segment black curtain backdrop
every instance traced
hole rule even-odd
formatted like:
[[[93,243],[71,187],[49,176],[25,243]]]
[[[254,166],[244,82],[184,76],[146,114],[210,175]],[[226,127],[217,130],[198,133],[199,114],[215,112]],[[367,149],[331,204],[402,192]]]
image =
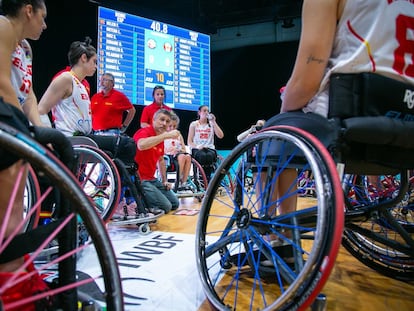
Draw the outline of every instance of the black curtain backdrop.
[[[267,119],[279,112],[280,106],[279,88],[286,84],[293,66],[299,42],[284,42],[263,45],[251,46],[215,52],[211,53],[211,93],[212,103],[211,110],[216,115],[218,124],[222,127],[225,135],[223,139],[216,139],[217,149],[231,149],[237,144],[236,136],[256,122],[257,119]],[[31,41],[34,55],[33,72],[34,90],[39,100],[49,84],[51,79],[55,73],[67,66],[67,53],[71,42],[78,40],[83,41],[86,36],[92,37],[93,46],[97,46],[97,6],[86,0],[64,1],[48,0],[46,4],[48,9],[47,28],[38,41]],[[187,140],[188,126],[197,116],[196,112],[176,110],[181,119],[180,128],[185,140]],[[139,120],[143,106],[136,105],[137,112],[133,123],[127,133],[131,136],[139,127]],[[125,10],[129,13],[146,17],[139,9],[114,7],[119,10]],[[91,94],[96,92],[97,76],[88,78],[91,85]],[[177,24],[179,26],[188,27],[190,26]]]

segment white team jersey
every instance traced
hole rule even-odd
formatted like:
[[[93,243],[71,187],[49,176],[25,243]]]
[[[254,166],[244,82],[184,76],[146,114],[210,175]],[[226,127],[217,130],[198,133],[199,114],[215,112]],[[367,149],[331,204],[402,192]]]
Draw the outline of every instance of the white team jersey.
[[[73,85],[71,96],[62,100],[51,110],[54,117],[56,128],[63,132],[67,136],[72,136],[76,131],[86,135],[91,133],[92,129],[90,105],[90,99],[87,91],[85,87],[74,75],[70,73],[72,77]]]
[[[22,40],[18,45],[12,55],[11,77],[11,81],[16,94],[20,104],[23,105],[28,95],[32,85],[32,56],[31,49],[29,44],[26,40]]]
[[[215,149],[214,140],[214,131],[213,127],[209,124],[202,124],[197,120],[198,121],[193,121],[190,125],[190,126],[194,126],[195,131],[193,139],[193,143],[197,146],[207,147],[208,148]]]
[[[168,155],[174,155],[181,151],[182,149],[181,140],[179,139],[165,139],[164,142],[164,153]]]
[[[346,73],[373,72],[408,83],[414,84],[414,0],[347,0],[343,13],[338,24],[333,49],[326,72],[317,95],[313,98],[303,110],[305,112],[314,112],[326,116],[328,111],[328,90],[329,76],[333,73]]]

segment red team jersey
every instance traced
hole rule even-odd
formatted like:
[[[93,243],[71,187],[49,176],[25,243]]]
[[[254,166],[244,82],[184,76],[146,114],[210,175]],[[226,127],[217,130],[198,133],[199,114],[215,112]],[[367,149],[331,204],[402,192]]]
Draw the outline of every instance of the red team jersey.
[[[164,104],[160,107],[159,105],[154,102],[153,103],[145,107],[144,108],[141,115],[140,122],[143,123],[143,122],[151,125],[152,124],[152,120],[155,113],[157,111],[160,109],[165,109],[171,111],[172,109],[168,106]]]

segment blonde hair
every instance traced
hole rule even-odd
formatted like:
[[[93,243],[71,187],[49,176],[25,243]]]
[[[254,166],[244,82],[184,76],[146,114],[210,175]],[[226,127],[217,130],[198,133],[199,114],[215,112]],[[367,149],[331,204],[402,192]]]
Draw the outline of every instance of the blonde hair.
[[[178,115],[174,112],[171,112],[171,121],[176,121],[177,125],[177,128],[180,122],[180,119]]]

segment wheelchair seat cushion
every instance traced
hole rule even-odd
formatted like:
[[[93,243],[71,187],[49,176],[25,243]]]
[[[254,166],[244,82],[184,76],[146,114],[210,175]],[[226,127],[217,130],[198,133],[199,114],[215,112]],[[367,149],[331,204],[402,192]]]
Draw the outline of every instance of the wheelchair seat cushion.
[[[313,113],[305,113],[301,111],[292,111],[294,112],[289,112],[278,114],[274,116],[265,123],[264,127],[268,127],[280,125],[287,125],[299,128],[304,130],[310,133],[316,137],[328,148],[336,138],[338,134],[337,133],[338,128],[337,127],[333,120],[330,120],[320,115]]]
[[[279,114],[274,116],[265,123],[264,127],[267,128],[280,125],[286,125],[302,129],[308,132],[316,137],[329,149],[337,136],[336,131],[337,128],[333,122],[322,116],[314,113],[305,113],[301,111],[294,111]],[[286,144],[283,142],[275,140],[269,144],[259,144],[256,148],[257,152],[255,157],[250,157],[250,161],[254,163],[257,159],[262,164],[265,160],[268,165],[275,165],[281,161],[285,161],[290,158],[289,166],[294,168],[302,166],[306,161],[303,154],[292,144]]]
[[[197,162],[199,162],[201,166],[205,167],[212,166],[216,163],[217,159],[217,154],[216,150],[209,148],[204,148],[200,149],[192,149],[192,152],[193,156]]]

